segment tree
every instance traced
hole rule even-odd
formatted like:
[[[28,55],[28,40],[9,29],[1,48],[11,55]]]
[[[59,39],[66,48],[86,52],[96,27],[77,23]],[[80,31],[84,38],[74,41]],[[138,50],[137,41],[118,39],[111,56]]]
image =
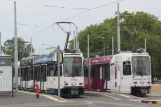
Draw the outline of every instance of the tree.
[[[28,57],[30,55],[31,51],[31,44],[24,43],[26,42],[20,37],[18,37],[17,39],[17,43],[18,49],[17,47],[18,51],[18,60],[20,60],[24,57]],[[10,55],[11,55],[12,59],[12,63],[14,60],[14,38],[7,40],[4,42],[4,45],[3,50],[5,54]],[[34,49],[32,49],[33,51],[34,53]]]
[[[154,75],[161,76],[161,66],[160,68],[161,62],[161,58],[160,53],[161,55],[161,48],[160,50],[161,44],[161,21],[160,21],[154,16],[148,13],[143,12],[139,12],[133,13],[135,12],[129,13],[128,11],[124,11],[126,12],[121,13],[120,18],[121,22],[120,24],[121,50],[124,51],[128,51],[139,48],[144,48],[144,40],[146,37],[147,41],[147,51],[150,55],[152,59],[152,68]],[[115,53],[117,50],[117,16],[113,18],[105,19],[102,23],[88,26],[83,30],[79,33],[78,38],[80,46],[80,48],[84,55],[84,57],[87,57],[87,36],[89,33],[90,39],[90,57],[95,57],[96,53],[98,55],[103,55],[103,41],[102,37],[104,37],[106,49],[107,51],[107,45],[109,48],[107,53],[111,53],[111,49],[112,49],[111,45],[111,41],[112,35],[114,38],[114,45]],[[73,46],[73,39],[70,44],[71,49]]]

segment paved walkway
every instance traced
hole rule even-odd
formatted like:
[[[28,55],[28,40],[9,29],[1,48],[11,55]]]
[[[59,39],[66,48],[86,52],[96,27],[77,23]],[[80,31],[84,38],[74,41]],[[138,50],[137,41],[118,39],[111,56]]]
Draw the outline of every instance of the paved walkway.
[[[33,106],[40,105],[38,106],[42,105],[53,104],[57,104],[63,102],[63,100],[58,100],[58,98],[54,97],[54,96],[42,94],[41,96],[41,93],[39,98],[36,98],[35,94],[33,93],[28,92],[24,92],[20,91],[21,92],[16,92],[14,93],[14,97],[10,96],[0,96],[0,107],[11,107],[9,106],[14,107],[25,107],[29,105],[35,105]]]

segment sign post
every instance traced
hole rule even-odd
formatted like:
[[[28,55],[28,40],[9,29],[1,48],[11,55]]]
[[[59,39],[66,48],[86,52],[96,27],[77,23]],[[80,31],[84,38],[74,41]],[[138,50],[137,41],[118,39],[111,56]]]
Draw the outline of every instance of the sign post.
[[[56,46],[58,47],[55,49],[58,49],[54,51],[57,53],[57,57],[58,67],[58,96],[60,100],[60,53],[63,51],[60,50],[60,46]]]

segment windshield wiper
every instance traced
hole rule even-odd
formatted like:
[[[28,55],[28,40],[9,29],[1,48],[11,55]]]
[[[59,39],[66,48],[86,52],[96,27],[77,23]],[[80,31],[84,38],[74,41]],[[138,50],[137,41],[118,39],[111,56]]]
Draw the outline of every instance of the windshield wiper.
[[[71,72],[70,74],[65,68],[65,72],[69,74],[68,75],[72,76]]]
[[[77,75],[78,77],[79,75],[79,73],[77,67],[75,67]]]
[[[143,76],[143,74],[142,70],[139,70],[141,76]]]

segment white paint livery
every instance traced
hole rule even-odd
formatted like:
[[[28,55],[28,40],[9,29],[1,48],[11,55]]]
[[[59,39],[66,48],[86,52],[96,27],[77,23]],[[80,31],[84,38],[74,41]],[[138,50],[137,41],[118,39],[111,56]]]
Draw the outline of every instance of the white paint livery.
[[[133,93],[134,94],[138,94],[139,91],[139,94],[143,94],[144,95],[148,93],[150,94],[151,92],[151,59],[148,53],[130,53],[125,52],[114,55],[113,56],[110,63],[110,66],[111,64],[110,70],[110,81],[108,81],[108,85],[105,81],[104,88],[107,85],[111,92],[120,93],[125,93],[129,94]],[[149,59],[147,63],[149,63],[149,65],[147,67],[149,67],[149,71],[146,71],[149,73],[146,75],[135,75],[134,73],[134,69],[133,67],[134,63],[132,62],[132,58],[135,57],[148,57]],[[123,62],[126,62],[124,61],[129,61],[131,64],[131,75],[123,75]],[[115,70],[117,71],[115,74]],[[111,65],[112,64],[114,64],[115,65]],[[116,66],[116,70],[115,68]],[[147,70],[148,68],[146,69]]]
[[[83,54],[81,53],[62,53],[62,55],[60,57],[61,61],[60,62],[60,68],[61,72],[60,79],[60,84],[61,96],[66,95],[69,97],[73,95],[75,95],[78,97],[83,94],[84,94],[84,85],[83,66]],[[54,55],[49,55],[39,56],[35,58],[34,59],[34,80],[31,78],[23,80],[21,82],[21,87],[25,90],[33,90],[33,84],[38,84],[40,88],[40,91],[54,94],[58,95],[58,79],[57,72],[58,74],[57,63],[57,54],[52,54]],[[27,73],[26,75],[23,76],[26,78],[25,76],[27,75],[27,77],[32,75],[28,75],[29,72],[30,74],[31,72],[31,70],[27,68],[31,67],[31,64],[24,64],[24,72],[28,72]],[[78,59],[78,63],[77,61]],[[79,74],[76,74],[77,73]]]

